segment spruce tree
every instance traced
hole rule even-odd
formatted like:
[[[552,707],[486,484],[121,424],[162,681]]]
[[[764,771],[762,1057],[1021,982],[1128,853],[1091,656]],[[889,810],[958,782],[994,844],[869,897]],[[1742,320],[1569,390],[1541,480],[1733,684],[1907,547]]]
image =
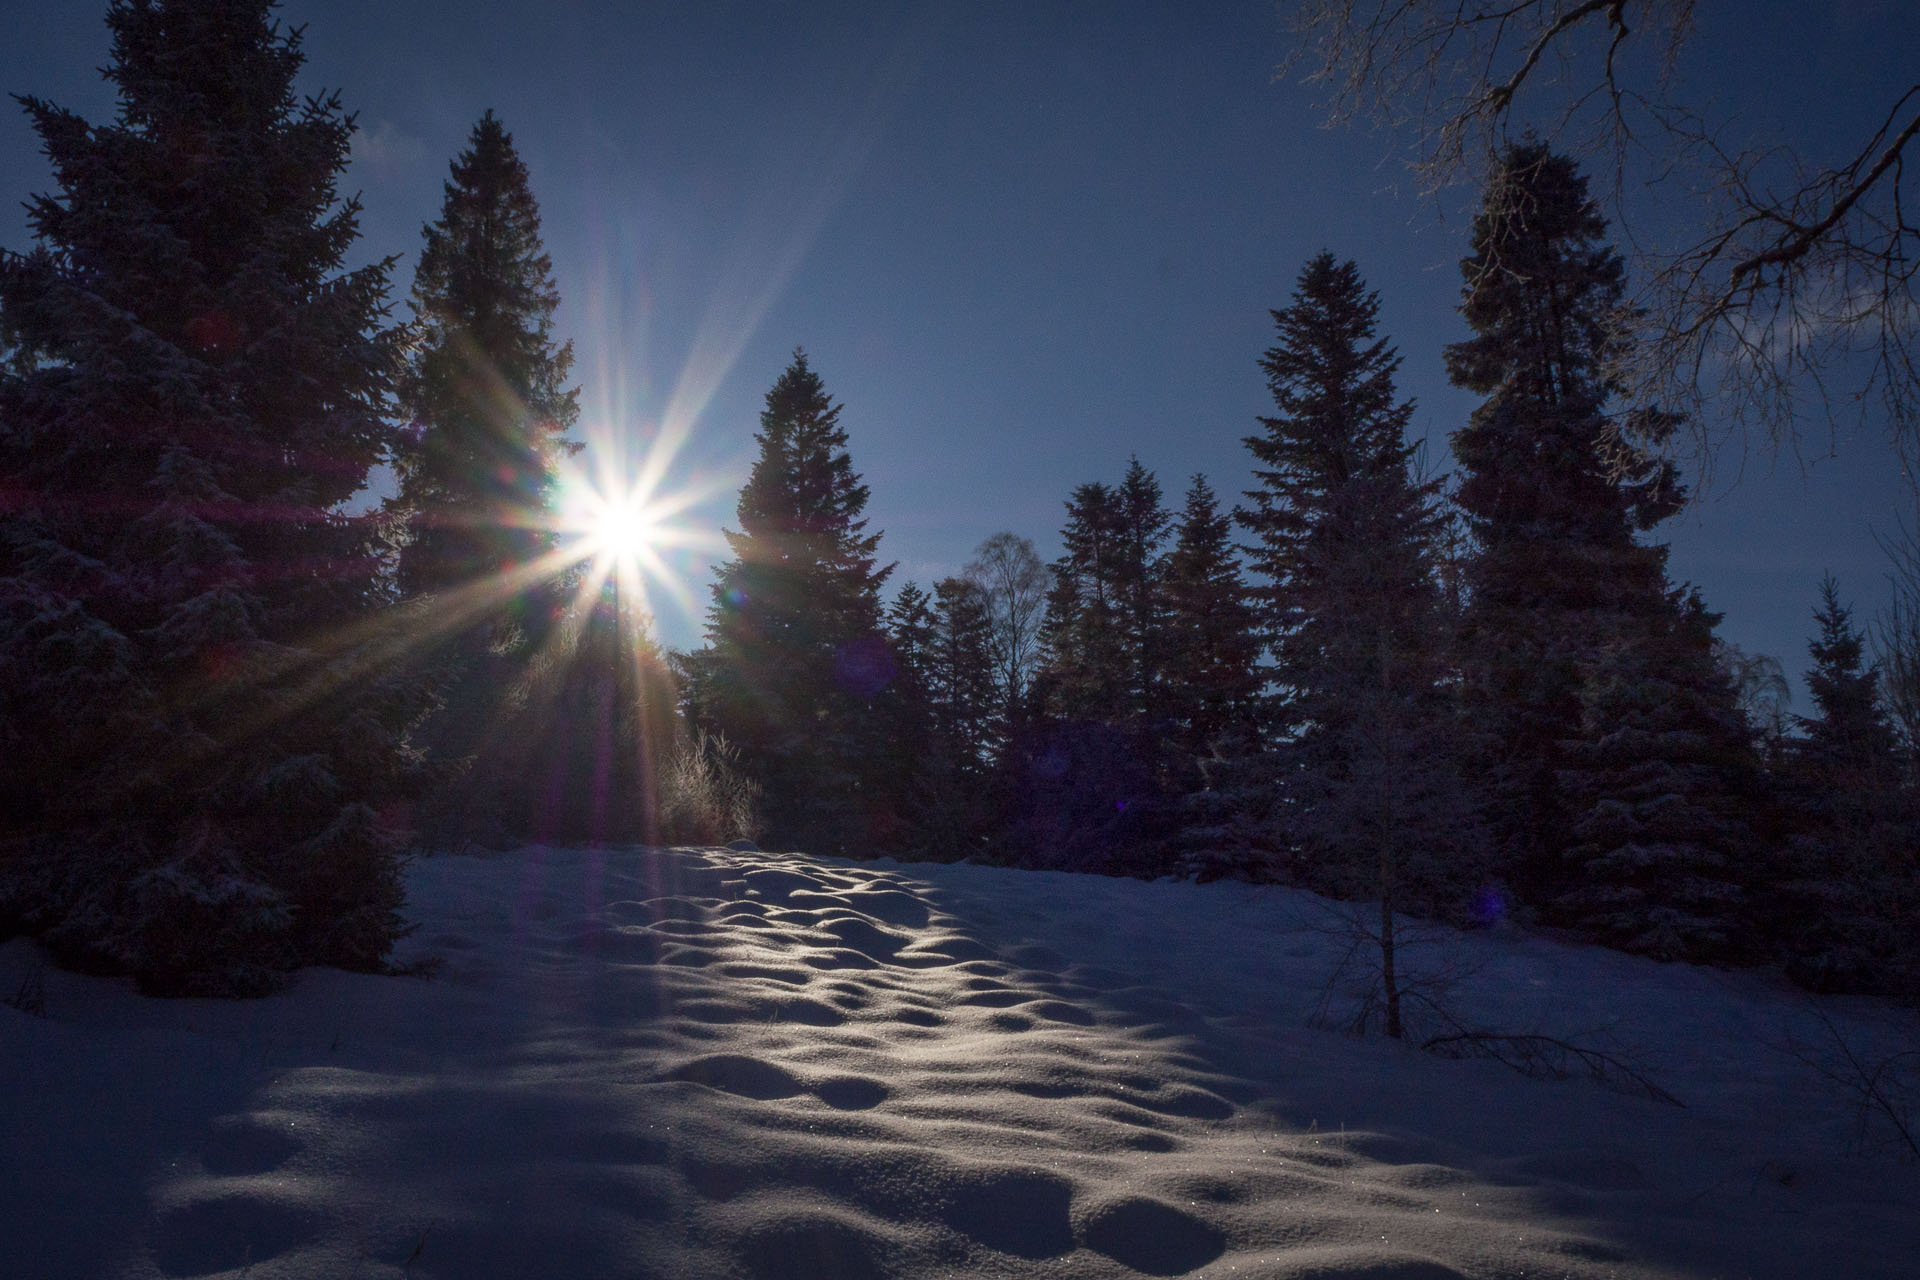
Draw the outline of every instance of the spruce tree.
[[[424,244],[411,291],[417,343],[398,386],[401,406],[413,422],[412,434],[397,461],[400,483],[394,506],[408,518],[409,534],[398,561],[397,579],[404,594],[444,593],[506,574],[537,559],[554,545],[551,510],[559,460],[569,447],[562,437],[578,418],[577,393],[564,385],[572,359],[571,343],[555,345],[551,318],[560,300],[541,238],[539,213],[525,166],[501,123],[489,110],[475,126],[467,149],[453,162],[440,220],[423,228]],[[525,590],[509,594],[508,610],[525,607]],[[518,622],[509,611],[495,625]]]
[[[1617,637],[1580,664],[1580,720],[1563,747],[1558,785],[1572,818],[1562,859],[1562,888],[1543,904],[1549,917],[1614,946],[1666,959],[1703,959],[1752,953],[1739,927],[1747,909],[1743,887],[1755,879],[1750,811],[1756,806],[1758,777],[1749,728],[1740,713],[1731,679],[1714,655],[1712,629],[1718,620],[1691,590],[1673,589],[1654,598],[1645,610],[1601,623]]]
[[[1061,534],[1065,553],[1054,565],[1055,585],[1042,628],[1056,712],[1068,718],[1123,727],[1141,751],[1150,753],[1167,659],[1163,641],[1162,550],[1171,521],[1156,477],[1133,457],[1119,486],[1093,482],[1076,487],[1067,504],[1068,520]]]
[[[1161,549],[1168,523],[1157,480],[1134,458],[1120,486],[1089,482],[1073,489],[1041,633],[1044,661],[1029,693],[1030,710],[1017,718],[1007,756],[1013,849],[1038,864],[1154,874],[1166,870],[1160,842],[1168,815],[1156,725],[1164,662]]]
[[[565,386],[572,346],[554,342],[551,321],[559,298],[541,241],[539,211],[511,137],[490,110],[474,127],[468,146],[452,164],[440,218],[426,227],[412,292],[414,345],[398,383],[399,400],[411,423],[396,461],[400,490],[388,506],[406,525],[395,574],[402,597],[418,601],[422,638],[412,659],[441,692],[443,707],[422,726],[421,741],[443,758],[467,761],[467,773],[436,796],[426,815],[436,838],[507,840],[555,831],[549,754],[533,756],[534,743],[550,738],[556,701],[581,701],[581,688],[626,680],[622,672],[564,671],[548,656],[532,697],[517,696],[532,682],[529,663],[570,595],[571,576],[545,557],[557,543],[553,510],[559,460],[573,447],[563,436],[577,419],[576,393]],[[588,600],[566,630],[582,647],[567,655],[568,665],[619,660],[619,645],[603,635],[612,606]],[[623,793],[645,784],[624,766],[613,773]],[[659,655],[636,652],[628,658],[651,670]],[[639,744],[610,747],[624,762]]]
[[[1897,776],[1897,740],[1881,699],[1878,666],[1865,663],[1865,636],[1852,621],[1851,609],[1840,602],[1837,583],[1829,574],[1820,584],[1820,605],[1814,615],[1818,631],[1808,648],[1813,664],[1805,673],[1805,682],[1818,714],[1812,717],[1795,717],[1806,739],[1800,751],[1807,765],[1829,776],[1837,790],[1887,789]]]
[[[135,974],[150,991],[215,993],[259,992],[294,965],[379,966],[401,928],[394,802],[419,772],[404,735],[420,704],[406,684],[384,678],[338,637],[361,633],[383,598],[372,522],[341,511],[394,442],[386,411],[395,341],[382,325],[389,264],[342,270],[357,231],[358,205],[337,195],[353,125],[335,97],[301,98],[293,84],[303,60],[298,36],[275,25],[271,0],[116,0],[108,11],[118,115],[100,126],[38,99],[22,99],[61,186],[29,204],[38,249],[0,264],[0,304],[23,355],[0,386],[0,489],[10,494],[0,524],[0,911],[72,961]]]
[[[903,690],[911,690],[916,701],[923,702],[930,683],[934,652],[936,623],[931,596],[916,583],[906,582],[900,587],[887,613],[887,633]]]
[[[950,577],[936,583],[933,636],[928,686],[934,734],[944,743],[966,777],[976,779],[1000,744],[1001,716],[996,682],[992,622],[986,595],[978,586],[965,578]]]
[[[1635,538],[1677,510],[1684,494],[1673,467],[1638,446],[1671,430],[1674,420],[1655,411],[1609,412],[1621,347],[1622,266],[1575,164],[1538,143],[1508,150],[1474,224],[1471,255],[1463,261],[1463,313],[1476,335],[1446,351],[1452,381],[1488,397],[1451,441],[1465,474],[1456,495],[1478,547],[1468,565],[1469,603],[1463,619],[1462,661],[1473,722],[1485,732],[1481,792],[1517,890],[1555,918],[1615,943],[1663,955],[1704,955],[1723,943],[1738,898],[1739,798],[1752,764],[1729,680],[1712,655],[1712,616],[1665,578],[1666,549]]]
[[[921,767],[908,809],[914,833],[911,847],[925,856],[941,859],[962,858],[979,851],[988,832],[990,783],[1004,725],[996,665],[992,619],[986,592],[965,578],[950,577],[935,584],[925,663],[926,729]]]
[[[1865,662],[1864,638],[1831,575],[1821,581],[1805,681],[1818,714],[1794,718],[1802,736],[1787,739],[1776,773],[1775,813],[1783,838],[1775,864],[1769,867],[1754,909],[1753,931],[1765,939],[1764,958],[1782,960],[1790,977],[1814,990],[1867,992],[1912,1001],[1920,973],[1920,872],[1911,856],[1920,832],[1912,796],[1902,785],[1898,741],[1881,702],[1878,665]]]
[[[1248,549],[1266,581],[1252,596],[1275,662],[1270,675],[1278,690],[1270,715],[1279,845],[1292,851],[1291,877],[1337,895],[1379,897],[1392,1034],[1399,1034],[1392,971],[1394,910],[1455,906],[1473,880],[1471,828],[1457,811],[1452,710],[1445,696],[1445,641],[1436,575],[1437,483],[1416,478],[1406,429],[1413,405],[1398,398],[1393,380],[1400,358],[1377,332],[1378,297],[1366,289],[1356,266],[1323,252],[1302,269],[1291,305],[1273,313],[1278,340],[1262,360],[1277,411],[1247,443],[1256,460],[1257,487],[1237,516],[1257,540]]]
[[[738,747],[742,768],[761,785],[769,838],[826,854],[869,854],[898,828],[898,799],[885,784],[887,743],[899,715],[894,659],[881,629],[880,590],[891,569],[874,563],[880,535],[865,533],[868,489],[853,469],[839,410],[802,353],[798,352],[768,393],[758,436],[760,452],[737,503],[738,530],[725,533],[734,554],[717,572],[705,650],[692,656],[694,719]]]
[[[1067,521],[1062,531],[1063,554],[1052,566],[1054,585],[1049,592],[1040,635],[1044,649],[1045,695],[1048,713],[1069,720],[1111,723],[1123,718],[1128,653],[1123,627],[1120,583],[1124,520],[1119,494],[1104,482],[1089,482],[1075,487],[1067,502]]]
[[[1251,738],[1260,686],[1254,618],[1231,540],[1232,516],[1220,510],[1215,494],[1203,475],[1195,475],[1185,498],[1173,549],[1167,557],[1161,588],[1165,616],[1163,642],[1167,658],[1162,708],[1168,723],[1169,749],[1184,791],[1198,784],[1200,760],[1228,742],[1244,743]]]
[[[1120,524],[1115,586],[1120,634],[1124,650],[1125,710],[1144,752],[1151,753],[1156,774],[1161,771],[1159,738],[1165,728],[1163,699],[1167,665],[1172,656],[1165,643],[1163,584],[1165,568],[1162,550],[1173,521],[1164,507],[1162,489],[1155,475],[1133,456],[1117,490]]]
[[[1393,379],[1400,359],[1386,340],[1375,336],[1379,299],[1365,289],[1356,265],[1323,252],[1302,269],[1291,306],[1273,314],[1279,341],[1261,360],[1279,414],[1261,418],[1263,432],[1246,438],[1258,483],[1235,516],[1255,540],[1247,549],[1253,569],[1266,580],[1251,592],[1280,693],[1271,723],[1276,734],[1288,738],[1338,717],[1314,687],[1313,672],[1346,655],[1335,637],[1350,625],[1356,605],[1376,609],[1393,602],[1417,616],[1432,606],[1430,570],[1437,525],[1434,483],[1415,483],[1409,471],[1415,446],[1404,438],[1413,405],[1397,399]]]

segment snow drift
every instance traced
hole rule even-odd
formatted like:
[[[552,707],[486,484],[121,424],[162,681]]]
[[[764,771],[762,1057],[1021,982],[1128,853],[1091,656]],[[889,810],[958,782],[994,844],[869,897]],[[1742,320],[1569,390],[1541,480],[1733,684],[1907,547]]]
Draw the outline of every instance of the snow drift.
[[[1452,1006],[1465,1022],[1601,1045],[1679,1098],[1684,1108],[1577,1080],[1529,1080],[1492,1061],[1453,1061],[1308,1025],[1348,998],[1329,978],[1350,945],[1330,904],[1293,891],[715,850],[529,850],[507,855],[420,858],[408,876],[414,933],[399,955],[431,976],[393,979],[309,969],[281,996],[248,1003],[142,1000],[123,983],[45,971],[24,940],[0,949],[0,995],[44,985],[45,1018],[0,1006],[0,1271],[20,1277],[747,1277],[1016,1276],[1395,1277],[1911,1276],[1920,1243],[1920,1175],[1862,1144],[1851,1099],[1784,1046],[1820,1044],[1828,1021],[1864,1054],[1919,1044],[1912,1019],[1860,1002],[1808,1002],[1755,976],[1663,965],[1506,931],[1432,935],[1423,964],[1453,973]]]

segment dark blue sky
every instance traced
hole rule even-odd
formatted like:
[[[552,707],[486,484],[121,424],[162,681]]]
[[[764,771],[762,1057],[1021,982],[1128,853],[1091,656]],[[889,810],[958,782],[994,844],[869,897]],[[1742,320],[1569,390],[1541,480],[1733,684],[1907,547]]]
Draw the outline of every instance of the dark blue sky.
[[[437,216],[447,165],[484,109],[497,110],[530,168],[563,301],[557,325],[575,344],[588,436],[646,447],[665,418],[688,424],[666,484],[707,494],[682,520],[716,540],[751,461],[760,400],[797,345],[806,348],[842,413],[896,582],[953,573],[985,535],[1012,528],[1054,555],[1066,492],[1084,479],[1115,479],[1136,452],[1176,503],[1196,470],[1229,496],[1249,482],[1243,438],[1270,404],[1257,363],[1302,262],[1323,248],[1355,259],[1376,290],[1435,462],[1475,401],[1445,384],[1440,348],[1465,335],[1455,309],[1468,200],[1444,211],[1411,195],[1379,134],[1320,128],[1310,90],[1273,80],[1286,35],[1272,0],[850,5],[703,0],[644,4],[551,0],[291,0],[284,20],[307,24],[305,88],[339,90],[363,129],[346,186],[364,194],[364,255],[402,254],[395,295],[404,298],[423,223]],[[1707,499],[1666,526],[1675,577],[1699,583],[1733,642],[1803,667],[1816,581],[1830,567],[1865,617],[1883,600],[1885,564],[1873,541],[1914,504],[1893,452],[1871,425],[1860,438],[1814,430],[1801,458],[1723,455]],[[1905,0],[1855,0],[1818,6],[1708,0],[1686,73],[1702,100],[1757,139],[1781,137],[1823,157],[1839,153],[1876,124],[1914,51]],[[111,114],[103,2],[1,0],[0,89],[43,96],[98,120]],[[27,247],[19,202],[50,179],[22,114],[0,110],[0,247]],[[680,554],[692,609],[657,600],[662,638],[679,646],[697,638],[711,557]]]

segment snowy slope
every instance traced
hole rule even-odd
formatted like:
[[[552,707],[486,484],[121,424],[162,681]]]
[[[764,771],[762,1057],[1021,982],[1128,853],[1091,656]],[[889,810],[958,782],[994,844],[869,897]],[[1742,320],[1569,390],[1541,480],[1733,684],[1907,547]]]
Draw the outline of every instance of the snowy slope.
[[[439,962],[429,980],[306,971],[283,996],[255,1002],[142,1001],[120,983],[46,971],[46,1019],[0,1007],[0,1274],[8,1276],[720,1277],[1017,1276],[1396,1277],[1912,1276],[1920,1274],[1920,1169],[1859,1145],[1847,1098],[1782,1045],[1826,1037],[1816,1007],[1869,1055],[1920,1044],[1913,1020],[1861,1003],[1808,1001],[1755,977],[1656,964],[1504,931],[1432,936],[1412,963],[1453,977],[1449,1006],[1464,1023],[1578,1039],[1634,1064],[1685,1108],[1578,1080],[1531,1081],[1492,1061],[1454,1061],[1309,1025],[1316,1013],[1351,1015],[1351,996],[1328,980],[1349,945],[1329,904],[1291,891],[713,850],[534,850],[504,856],[421,858],[410,871],[410,913],[421,925],[399,958]],[[39,964],[28,943],[0,947],[0,997]]]

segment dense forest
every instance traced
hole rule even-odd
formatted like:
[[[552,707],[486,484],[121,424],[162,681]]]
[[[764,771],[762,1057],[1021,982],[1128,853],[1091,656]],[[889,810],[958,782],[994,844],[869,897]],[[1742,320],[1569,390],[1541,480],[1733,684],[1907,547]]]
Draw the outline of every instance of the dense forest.
[[[1247,427],[1253,486],[1237,496],[1186,476],[1176,498],[1139,459],[1100,459],[1066,492],[1056,561],[1014,530],[987,539],[953,578],[895,583],[834,396],[802,351],[770,387],[700,648],[670,654],[555,514],[578,411],[536,199],[507,127],[489,111],[450,168],[441,217],[425,229],[403,323],[390,312],[397,263],[348,268],[360,207],[338,191],[354,124],[337,99],[299,97],[300,38],[273,25],[269,0],[116,1],[109,10],[119,114],[104,125],[26,98],[58,184],[29,210],[37,245],[0,263],[0,933],[31,933],[65,964],[132,975],[154,993],[256,994],[304,964],[380,969],[405,926],[399,869],[411,850],[530,842],[755,842],[840,857],[959,860],[1107,874],[1272,880],[1402,913],[1487,928],[1509,919],[1662,959],[1776,966],[1804,986],[1920,1000],[1920,633],[1856,621],[1836,581],[1808,583],[1807,717],[1779,712],[1780,665],[1719,641],[1710,602],[1670,575],[1658,530],[1689,498],[1669,451],[1680,415],[1627,398],[1626,270],[1577,162],[1540,141],[1507,146],[1474,220],[1448,374],[1481,402],[1451,437],[1454,473],[1432,472],[1414,446],[1378,301],[1354,262],[1327,252],[1304,264],[1247,376],[1265,376],[1273,411]],[[382,462],[399,480],[376,508],[362,497]]]

